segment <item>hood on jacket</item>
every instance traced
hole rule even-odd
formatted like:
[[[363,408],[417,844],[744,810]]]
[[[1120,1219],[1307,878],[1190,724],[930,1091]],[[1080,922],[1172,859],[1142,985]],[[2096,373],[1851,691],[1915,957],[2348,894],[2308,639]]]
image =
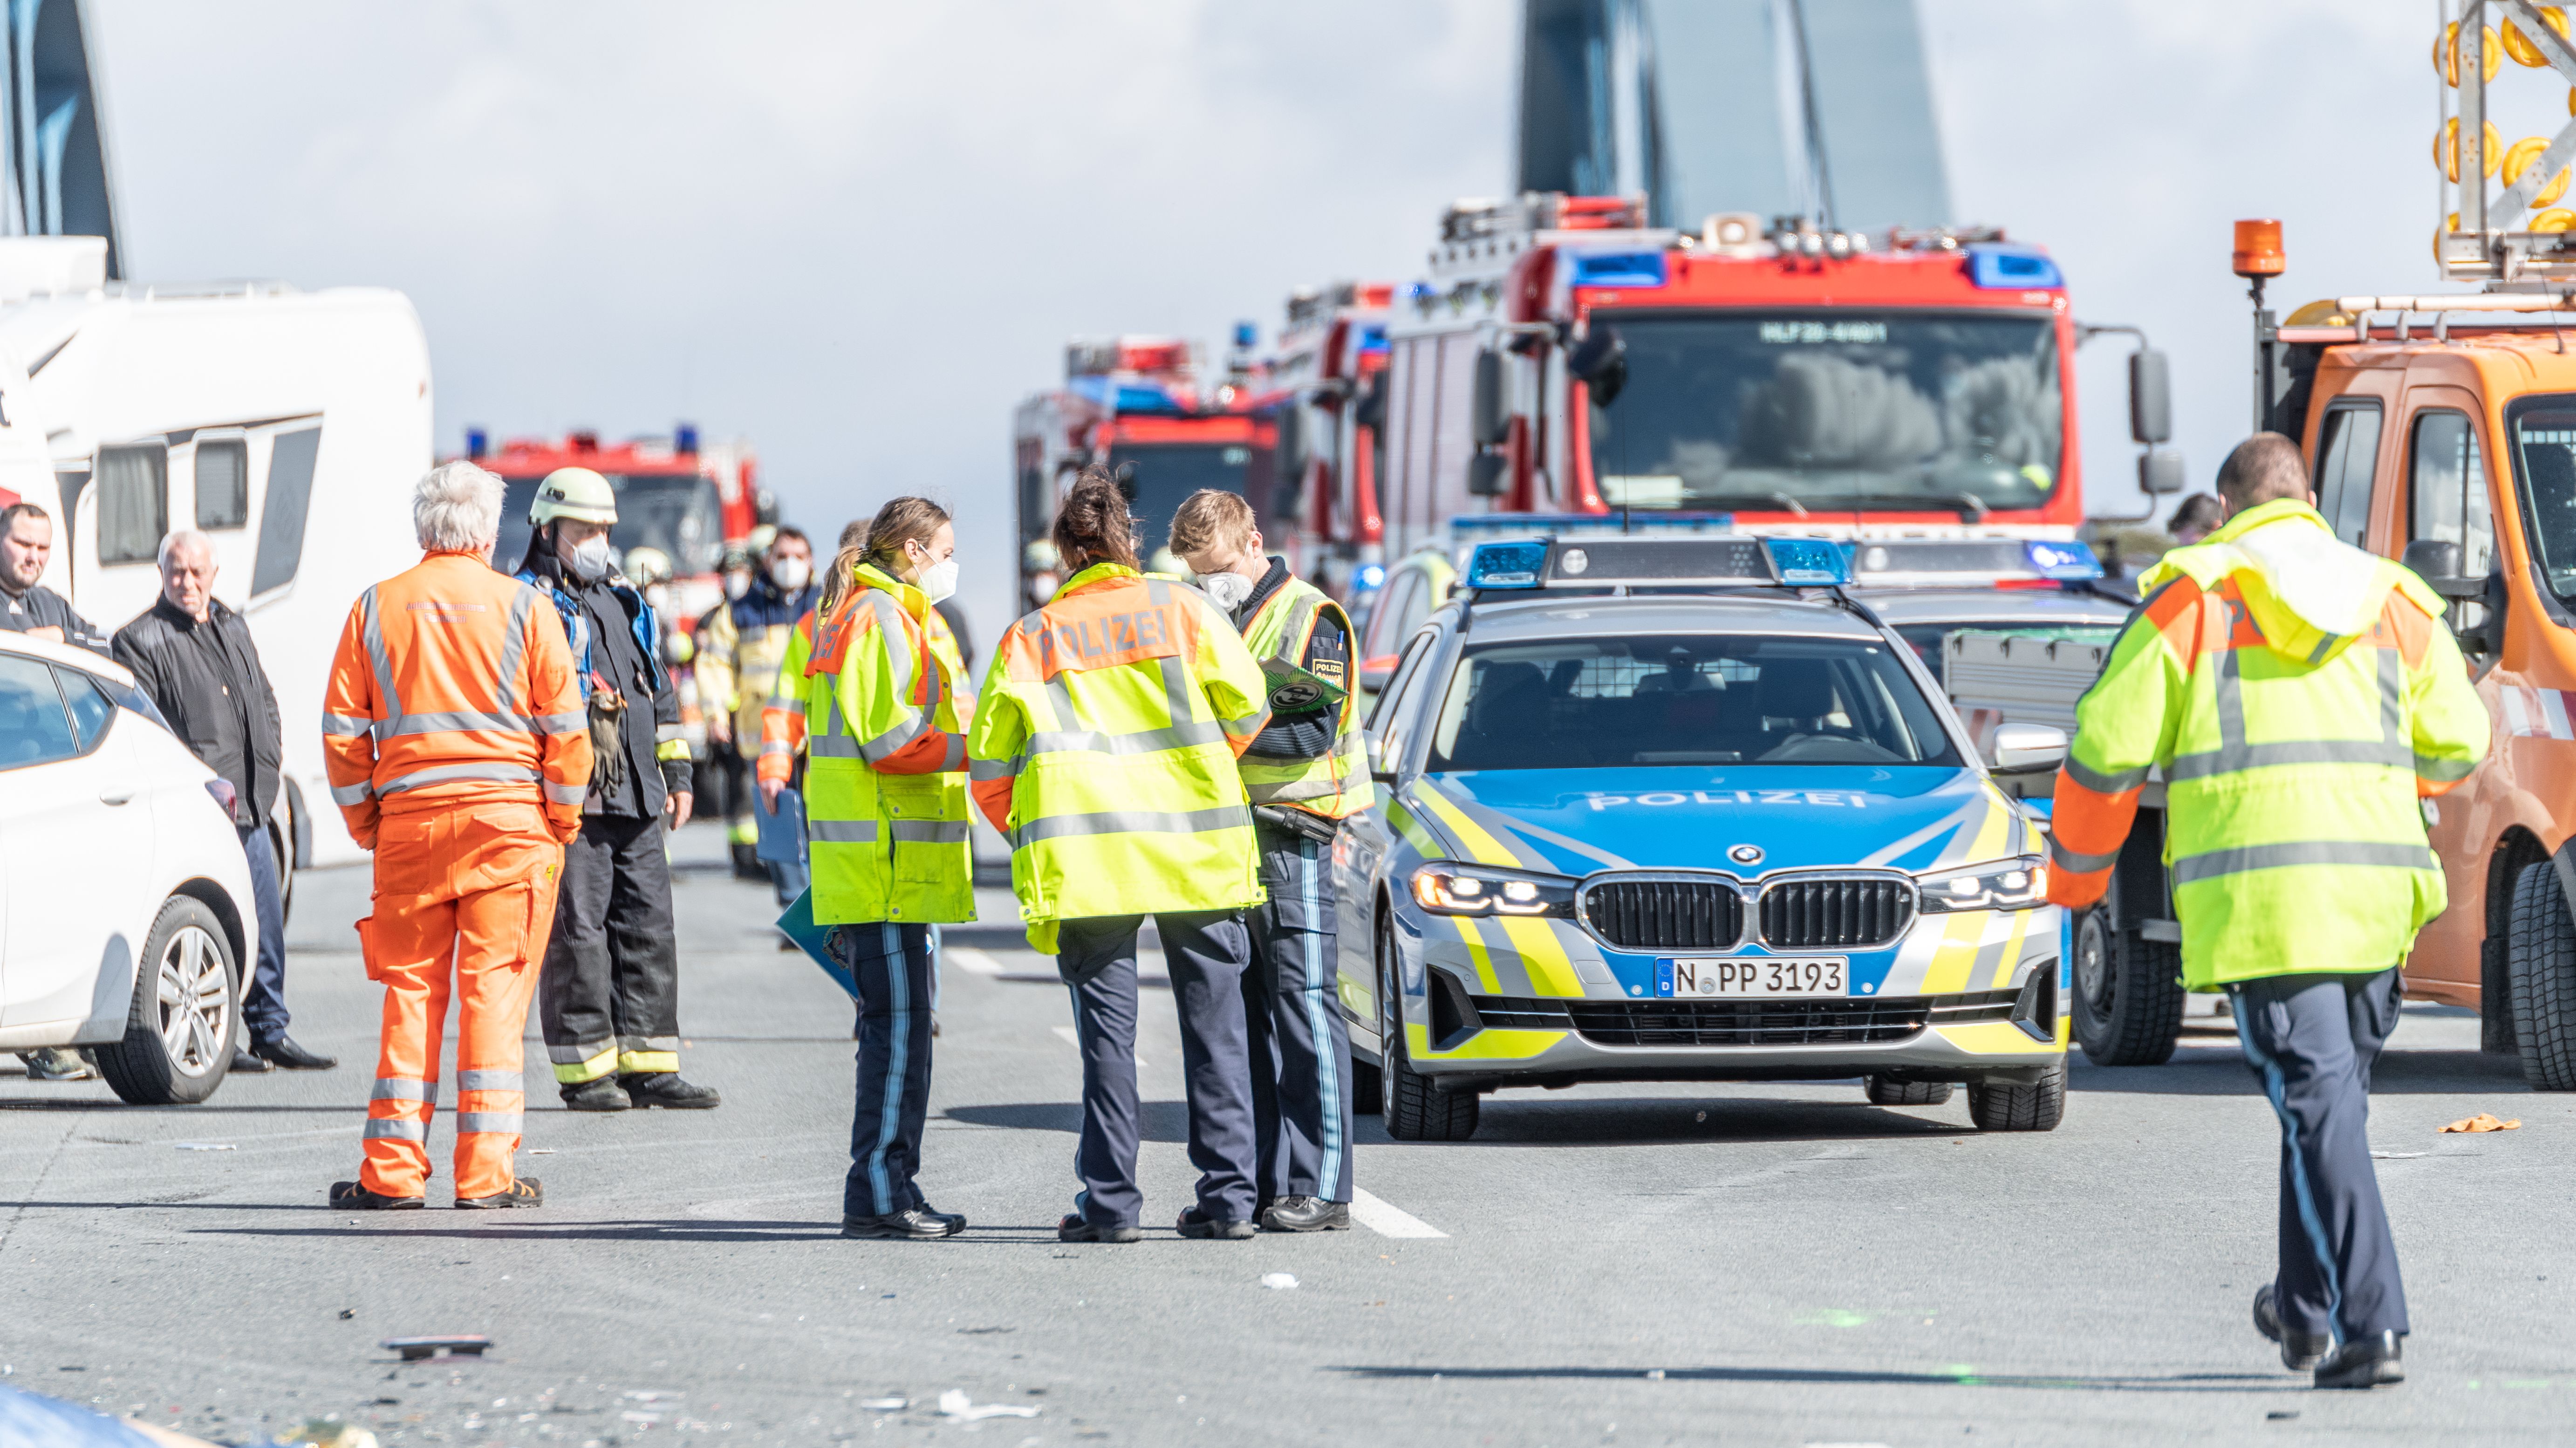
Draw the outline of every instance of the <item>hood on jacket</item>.
[[[2233,577],[2269,649],[2288,658],[2311,664],[2324,662],[2372,629],[2393,590],[2434,618],[2443,613],[2443,601],[2405,567],[2337,540],[2316,508],[2295,499],[2278,499],[2239,514],[2199,544],[2170,551],[2139,580],[2148,592],[2186,575],[2207,592]]]

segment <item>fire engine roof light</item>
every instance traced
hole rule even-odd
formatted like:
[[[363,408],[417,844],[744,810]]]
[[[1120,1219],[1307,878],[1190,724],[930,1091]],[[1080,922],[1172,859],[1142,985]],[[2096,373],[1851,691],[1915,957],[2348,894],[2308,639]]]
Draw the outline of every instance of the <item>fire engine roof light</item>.
[[[1370,591],[1383,587],[1386,571],[1383,564],[1371,562],[1360,565],[1355,571],[1353,577],[1353,586],[1360,591]]]
[[[1980,244],[1967,247],[1970,280],[1974,286],[1985,289],[2051,289],[2064,287],[2063,275],[2052,259],[2034,250],[2010,245]]]
[[[1385,324],[1370,324],[1361,329],[1359,350],[1361,354],[1384,354],[1390,349]]]
[[[1629,536],[1625,535],[1528,538],[1489,541],[1475,544],[1465,572],[1466,586],[1484,591],[1631,586],[1663,588],[1720,588],[1841,585],[1849,581],[1849,558],[1842,545],[1826,539],[1758,538],[1732,534]]]
[[[1574,257],[1571,285],[1575,287],[1630,288],[1664,286],[1667,281],[1667,259],[1662,251],[1582,255]]]
[[[2102,579],[2104,571],[2092,550],[2082,542],[1994,538],[1986,539],[1912,539],[1856,544],[1852,564],[1852,579],[1865,588],[1928,587],[1977,587],[2001,581],[2077,581]]]

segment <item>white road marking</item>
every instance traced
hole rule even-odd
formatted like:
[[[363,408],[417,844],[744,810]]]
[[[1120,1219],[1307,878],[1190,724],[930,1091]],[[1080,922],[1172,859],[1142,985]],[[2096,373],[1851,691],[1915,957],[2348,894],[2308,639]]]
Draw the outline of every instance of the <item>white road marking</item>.
[[[1448,1235],[1363,1189],[1354,1188],[1351,1213],[1354,1220],[1383,1237],[1423,1239],[1444,1238]]]
[[[944,961],[970,973],[985,976],[996,976],[1002,973],[1002,966],[989,953],[979,948],[967,946],[948,946],[943,944],[941,954]]]

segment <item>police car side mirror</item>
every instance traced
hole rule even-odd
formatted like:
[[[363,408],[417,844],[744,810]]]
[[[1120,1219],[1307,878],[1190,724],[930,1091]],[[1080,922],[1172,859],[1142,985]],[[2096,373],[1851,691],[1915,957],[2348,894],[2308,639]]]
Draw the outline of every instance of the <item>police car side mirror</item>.
[[[2006,722],[1996,728],[1991,747],[1991,768],[1998,773],[2026,773],[2054,769],[2062,763],[2068,751],[2068,736],[2064,731],[2053,726]]]

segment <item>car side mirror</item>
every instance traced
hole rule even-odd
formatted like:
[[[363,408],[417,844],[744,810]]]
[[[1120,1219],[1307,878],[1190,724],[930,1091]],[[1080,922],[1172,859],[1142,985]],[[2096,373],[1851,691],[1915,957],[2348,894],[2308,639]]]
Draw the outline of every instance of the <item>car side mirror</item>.
[[[2062,763],[2068,751],[2068,736],[2063,730],[2053,726],[2019,723],[2006,723],[1996,727],[1991,748],[1991,768],[1998,773],[2029,773],[2054,769]]]
[[[2441,539],[2417,539],[2407,543],[2400,562],[2430,585],[2436,581],[2455,578],[2461,573],[2462,549],[2457,542]]]
[[[2161,496],[2183,492],[2188,484],[2186,462],[2179,450],[2163,447],[2152,447],[2138,457],[2139,487],[2145,494]]]
[[[1501,353],[1491,350],[1482,350],[1477,353],[1474,364],[1471,424],[1473,439],[1479,445],[1496,445],[1504,441],[1508,431],[1508,417],[1505,405],[1504,359]]]
[[[2168,442],[2172,436],[2169,365],[2165,353],[2142,346],[2129,357],[2130,401],[2133,439],[2141,444],[2156,445]]]
[[[1615,328],[1596,324],[1568,356],[1566,364],[1569,373],[1586,384],[1591,403],[1607,408],[1623,388],[1627,373],[1626,352],[1623,339]]]
[[[1500,452],[1480,452],[1469,459],[1466,481],[1467,491],[1471,496],[1486,497],[1498,496],[1506,492],[1509,458]]]

